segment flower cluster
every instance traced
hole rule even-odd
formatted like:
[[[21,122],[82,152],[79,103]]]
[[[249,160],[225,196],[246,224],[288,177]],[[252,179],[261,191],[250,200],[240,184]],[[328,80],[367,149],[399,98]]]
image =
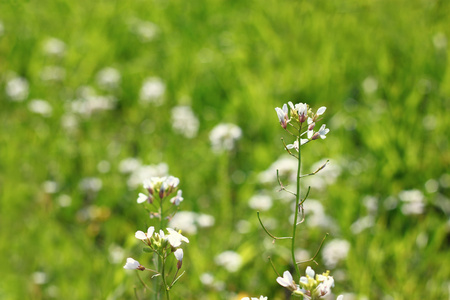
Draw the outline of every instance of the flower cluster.
[[[144,181],[143,186],[148,192],[148,195],[141,193],[140,192],[137,201],[139,203],[150,202],[148,203],[152,204],[156,195],[161,200],[167,197],[176,192],[177,192],[175,196],[170,199],[171,203],[177,206],[185,199],[182,196],[182,190],[178,190],[179,179],[173,176],[169,176],[167,177],[153,177]]]
[[[166,229],[168,233],[166,235],[162,229],[157,233],[155,232],[155,228],[151,225],[146,232],[140,231],[135,232],[135,237],[143,242],[149,248],[144,248],[144,252],[153,252],[164,258],[166,258],[169,254],[173,253],[177,261],[177,269],[180,269],[182,265],[183,254],[183,250],[179,248],[183,242],[189,243],[189,240],[185,237],[179,232],[171,228]],[[132,258],[128,258],[126,263],[124,267],[126,269],[135,269],[143,271],[147,269],[141,265],[141,264]]]
[[[307,138],[301,138],[300,141],[300,146],[318,138],[325,139],[329,130],[324,123],[318,131],[314,131],[315,126],[317,122],[321,120],[321,115],[323,115],[327,108],[323,106],[318,109],[315,114],[310,107],[305,103],[299,103],[294,105],[292,102],[288,102],[288,104],[284,104],[282,108],[275,108],[281,125],[285,130],[289,131],[287,127],[288,124],[292,126],[297,130],[301,131],[302,127],[305,122],[307,123],[307,130],[301,133],[302,137],[306,132]],[[292,144],[286,145],[287,149],[295,148],[298,152],[299,146],[299,142],[296,141]],[[290,117],[289,115],[288,106],[289,104],[290,110]]]
[[[294,296],[303,296],[304,298],[314,300],[323,298],[331,293],[331,288],[334,287],[334,280],[332,276],[329,276],[329,271],[322,274],[315,274],[315,272],[312,268],[308,266],[306,270],[306,276],[302,276],[299,281],[299,284],[296,284],[290,272],[286,270],[283,274],[283,277],[278,277],[277,282],[282,286],[290,290]],[[337,300],[342,300],[343,296],[341,295],[337,297]]]
[[[151,177],[143,181],[143,186],[148,193],[140,193],[136,203],[147,203],[146,208],[150,213],[150,218],[157,218],[159,227],[149,226],[146,232],[139,230],[135,232],[135,237],[145,245],[143,251],[147,253],[153,254],[153,263],[155,269],[146,268],[140,263],[132,258],[128,258],[126,263],[123,268],[132,270],[149,271],[156,274],[150,278],[154,281],[155,286],[161,285],[162,289],[156,292],[156,297],[160,299],[160,292],[165,291],[167,299],[170,290],[178,280],[184,273],[177,277],[178,273],[182,266],[184,253],[181,247],[182,243],[189,243],[188,238],[182,235],[180,231],[168,227],[168,220],[172,219],[178,210],[179,204],[183,201],[182,192],[178,187],[180,180],[173,176],[167,176],[165,177]],[[169,278],[166,266],[171,263],[169,257],[173,254],[177,262],[175,274],[172,279]],[[149,288],[145,284],[144,288]]]

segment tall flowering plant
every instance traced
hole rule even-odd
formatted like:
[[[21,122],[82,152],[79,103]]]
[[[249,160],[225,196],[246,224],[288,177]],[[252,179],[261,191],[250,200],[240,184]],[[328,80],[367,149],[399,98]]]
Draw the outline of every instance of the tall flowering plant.
[[[147,193],[139,193],[137,203],[145,205],[145,207],[149,212],[151,219],[156,219],[157,226],[151,226],[145,231],[137,230],[134,236],[144,244],[143,252],[153,255],[153,267],[149,268],[142,265],[136,260],[132,258],[128,258],[124,268],[134,270],[150,272],[150,280],[153,281],[153,288],[149,287],[137,273],[145,289],[150,291],[153,295],[155,299],[161,299],[164,294],[166,299],[170,299],[170,291],[177,281],[184,273],[179,274],[182,264],[184,251],[180,246],[184,243],[189,243],[189,240],[178,231],[172,228],[166,228],[168,220],[173,217],[178,210],[178,207],[183,200],[182,191],[178,189],[179,179],[172,176],[166,177],[153,177],[144,181],[143,186]],[[168,274],[169,265],[172,259],[169,257],[174,257],[176,261],[176,270],[174,274]]]
[[[304,277],[300,270],[299,265],[308,262],[315,262],[316,257],[320,251],[326,236],[325,236],[316,253],[312,258],[306,261],[297,262],[295,255],[295,250],[298,227],[304,220],[304,210],[303,205],[307,198],[310,190],[308,189],[304,197],[301,194],[301,179],[306,176],[312,176],[324,168],[328,162],[318,168],[315,172],[303,175],[301,174],[302,152],[302,147],[311,142],[321,139],[325,139],[330,130],[324,124],[317,130],[316,124],[322,120],[322,115],[326,112],[326,107],[321,107],[315,112],[305,103],[294,104],[290,102],[280,107],[275,108],[281,127],[294,139],[292,143],[288,144],[283,141],[285,149],[289,154],[297,159],[296,191],[289,191],[285,187],[278,176],[278,181],[282,190],[291,194],[295,197],[295,211],[291,236],[283,237],[277,237],[271,234],[266,228],[261,220],[258,211],[257,215],[261,225],[267,234],[275,240],[279,240],[286,239],[291,241],[291,256],[296,275],[299,280],[295,281],[293,276],[289,271],[285,271],[282,276],[278,274],[277,282],[290,291],[292,296],[296,296],[305,299],[320,299],[330,294],[331,289],[334,285],[334,280],[329,271],[321,274],[316,274],[312,268],[308,266]],[[337,300],[341,300],[344,296],[339,296]]]

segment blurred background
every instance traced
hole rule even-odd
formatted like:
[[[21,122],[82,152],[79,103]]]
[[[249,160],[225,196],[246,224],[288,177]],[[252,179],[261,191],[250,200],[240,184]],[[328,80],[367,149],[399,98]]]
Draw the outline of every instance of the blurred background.
[[[293,199],[278,189],[276,169],[288,186],[296,165],[283,149],[280,138],[293,142],[280,126],[274,108],[289,102],[307,102],[315,111],[321,106],[328,107],[323,120],[331,130],[326,139],[307,144],[303,149],[303,173],[310,173],[328,158],[331,163],[317,175],[303,180],[303,189],[312,186],[306,205],[306,221],[300,226],[297,253],[299,260],[312,257],[326,233],[331,233],[312,267],[318,272],[331,271],[336,281],[335,294],[344,294],[346,299],[449,299],[450,287],[450,160],[449,143],[450,75],[449,70],[450,2],[437,0],[319,1],[268,0],[264,1],[187,1],[169,0],[31,1],[13,0],[0,2],[0,299],[134,299],[134,288],[142,289],[135,273],[122,269],[128,256],[148,265],[151,261],[133,235],[152,224],[147,212],[136,202],[143,177],[170,175],[180,178],[184,199],[172,225],[182,229],[191,242],[185,246],[184,275],[173,290],[172,299],[239,299],[246,296],[287,299],[267,258],[271,256],[279,273],[290,267],[289,242],[271,240],[259,226],[256,210],[269,230],[277,236],[289,235]]]

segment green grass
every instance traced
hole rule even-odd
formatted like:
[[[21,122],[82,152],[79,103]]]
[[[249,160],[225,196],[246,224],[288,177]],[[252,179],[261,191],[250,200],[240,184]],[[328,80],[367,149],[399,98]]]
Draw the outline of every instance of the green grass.
[[[320,200],[334,223],[331,229],[300,227],[299,246],[313,253],[328,230],[333,238],[349,240],[351,246],[348,258],[334,269],[346,275],[336,281],[335,293],[353,293],[357,299],[445,299],[449,297],[449,174],[450,154],[448,143],[450,85],[448,47],[436,47],[440,35],[450,39],[449,5],[447,1],[185,1],[4,1],[0,3],[0,20],[5,28],[0,40],[0,272],[0,299],[134,299],[133,286],[141,287],[134,274],[128,275],[122,268],[125,261],[114,264],[108,259],[111,245],[123,247],[126,256],[145,259],[133,234],[153,222],[135,201],[141,189],[128,189],[128,176],[119,172],[119,162],[128,157],[136,157],[146,164],[168,163],[170,174],[180,178],[184,199],[181,209],[210,214],[216,218],[215,226],[189,236],[191,243],[185,247],[184,275],[173,291],[173,299],[233,299],[235,294],[265,295],[272,299],[283,299],[284,294],[266,257],[271,254],[279,273],[287,269],[289,261],[288,243],[279,241],[274,248],[258,223],[255,212],[246,205],[249,197],[262,190],[271,191],[276,186],[260,184],[257,176],[284,153],[279,137],[288,138],[279,125],[274,108],[288,101],[309,103],[312,107],[327,106],[325,121],[331,130],[327,139],[308,144],[303,152],[305,171],[319,159],[330,158],[342,170],[337,180],[322,190],[312,189],[311,198]],[[70,102],[77,98],[77,88],[87,85],[94,87],[100,95],[108,94],[96,86],[96,72],[108,66],[116,68],[122,75],[121,87],[111,93],[118,99],[114,109],[79,118],[77,130],[69,132],[60,125]],[[211,152],[208,134],[220,122],[236,123],[244,133],[234,152],[218,156]],[[187,139],[171,130],[171,107],[180,104],[190,105],[200,121],[199,134],[193,139]],[[400,204],[391,210],[385,207],[385,200],[411,188],[424,192],[426,204],[423,215],[403,215]],[[158,76],[166,83],[165,103],[160,107],[139,104],[139,93],[144,78]],[[12,72],[29,80],[29,95],[24,102],[12,102],[4,91]],[[276,200],[272,210],[262,213],[263,219],[274,218],[278,225],[273,231],[278,235],[288,235],[289,204]],[[356,235],[349,228],[358,218],[367,215],[362,199],[369,195],[379,199],[372,227]],[[214,263],[214,256],[226,250],[234,250],[241,254],[244,264],[237,273],[229,273]],[[158,25],[159,32],[151,42],[143,43],[132,31],[132,21],[138,19]],[[66,43],[66,55],[61,58],[48,57],[42,51],[43,44],[52,36]],[[42,82],[40,74],[44,66],[59,66],[66,71],[65,79],[55,83]],[[53,106],[52,116],[45,118],[29,111],[28,103],[35,98],[44,99]],[[80,180],[87,177],[99,177],[104,185],[97,195],[79,189]],[[222,291],[202,286],[199,277],[204,272],[210,272],[225,285]],[[45,193],[41,185],[48,180],[58,182],[59,190],[54,194]],[[370,76],[379,84],[373,93],[365,93],[363,83]],[[33,284],[32,274],[38,270],[48,274],[44,285]],[[100,208],[100,214],[84,220],[80,213],[90,207]],[[57,199],[64,193],[72,198],[71,206],[61,208]],[[241,219],[249,222],[249,233],[238,233],[236,226]],[[110,172],[100,173],[96,166],[105,159],[111,166]],[[438,181],[437,191],[427,191],[425,184],[430,178]],[[229,203],[229,211],[221,211],[221,203]],[[316,270],[326,271],[322,263]]]

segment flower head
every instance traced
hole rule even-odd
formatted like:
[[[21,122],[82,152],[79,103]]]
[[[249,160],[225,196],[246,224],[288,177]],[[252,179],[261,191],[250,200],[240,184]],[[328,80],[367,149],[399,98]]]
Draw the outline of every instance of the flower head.
[[[127,258],[126,264],[125,264],[123,268],[126,269],[131,270],[135,269],[143,271],[144,269],[145,271],[145,267],[144,267],[137,261],[132,258]]]
[[[277,278],[277,282],[282,286],[287,288],[291,291],[294,291],[298,289],[298,287],[295,283],[291,274],[288,270],[283,273],[283,277],[279,277]]]
[[[289,121],[288,113],[288,109],[286,104],[284,104],[282,108],[283,109],[281,109],[277,107],[275,109],[277,113],[281,125],[285,130],[287,126],[287,122]]]
[[[190,243],[189,242],[189,240],[180,233],[175,230],[171,228],[167,228],[167,230],[169,233],[165,238],[167,239],[172,247],[176,248],[180,246],[182,242]]]
[[[156,229],[152,226],[150,226],[147,231],[147,233],[145,233],[142,231],[138,231],[135,233],[135,237],[138,239],[143,240],[147,240],[151,238],[155,230]]]

